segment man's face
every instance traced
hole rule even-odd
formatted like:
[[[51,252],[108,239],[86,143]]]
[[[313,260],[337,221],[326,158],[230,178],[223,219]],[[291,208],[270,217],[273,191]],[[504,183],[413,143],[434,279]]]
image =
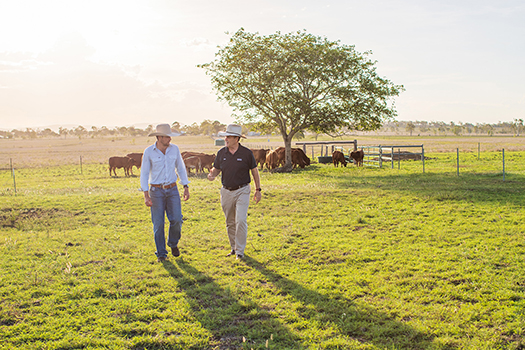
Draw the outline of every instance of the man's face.
[[[236,146],[234,145],[238,144],[239,138],[236,136],[226,136],[225,138],[226,146],[229,147]]]
[[[167,136],[159,136],[158,139],[159,143],[163,146],[165,147],[169,146],[171,139],[171,137]]]

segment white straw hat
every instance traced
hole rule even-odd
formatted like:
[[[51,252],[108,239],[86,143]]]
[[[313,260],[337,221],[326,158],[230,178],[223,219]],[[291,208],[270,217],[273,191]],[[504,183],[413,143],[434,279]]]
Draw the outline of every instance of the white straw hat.
[[[149,136],[166,136],[170,137],[174,136],[178,136],[178,134],[172,133],[171,128],[169,124],[160,124],[156,126],[156,132],[154,132],[148,135]]]
[[[219,132],[218,135],[221,136],[235,136],[239,137],[246,138],[243,134],[242,136],[242,127],[239,125],[233,124],[229,124],[227,127],[226,132]]]

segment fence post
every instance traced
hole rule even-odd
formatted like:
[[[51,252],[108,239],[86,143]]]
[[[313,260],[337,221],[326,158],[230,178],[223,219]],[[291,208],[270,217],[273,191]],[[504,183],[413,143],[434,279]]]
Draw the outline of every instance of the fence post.
[[[423,173],[425,173],[425,160],[424,151],[424,147],[423,145],[421,146],[422,150],[421,152],[422,156],[421,154],[423,169]]]
[[[82,165],[82,156],[80,156],[80,170],[81,176],[83,174]]]
[[[478,141],[478,162],[480,159],[480,144]]]
[[[503,181],[505,181],[505,151],[506,150],[502,149],[502,153],[503,167]]]
[[[398,170],[400,170],[400,157],[401,159],[400,154],[400,148],[398,148]]]
[[[379,147],[379,168],[382,169],[382,148],[380,144]]]
[[[354,151],[357,151],[357,141],[355,138],[354,143]]]
[[[459,148],[457,148],[457,176],[459,176]]]
[[[16,184],[15,174],[15,170],[16,169],[12,168],[11,167],[13,180],[14,186],[14,190],[15,194],[17,193]]]
[[[10,158],[10,167],[12,174],[13,177],[13,167],[12,158]]]
[[[391,151],[391,169],[394,169],[394,150],[392,146]]]

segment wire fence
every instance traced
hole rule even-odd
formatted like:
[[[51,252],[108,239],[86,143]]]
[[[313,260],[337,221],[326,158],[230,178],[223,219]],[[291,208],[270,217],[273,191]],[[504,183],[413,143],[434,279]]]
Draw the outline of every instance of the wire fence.
[[[6,167],[0,168],[0,171],[8,171],[11,175],[14,193],[16,194],[17,190],[16,183],[16,179],[15,170],[13,166],[13,162],[11,157],[9,163],[9,167]]]
[[[500,176],[505,182],[509,174],[523,174],[525,168],[523,151],[514,151],[510,152],[503,149],[497,151],[481,152],[481,144],[477,145],[477,150],[461,151],[456,147],[455,152],[439,153],[444,155],[438,161],[434,158],[430,158],[426,156],[424,145],[392,145],[358,146],[356,140],[336,143],[318,143],[314,144],[298,143],[311,159],[312,163],[332,163],[331,154],[334,150],[342,150],[349,160],[350,153],[357,148],[365,150],[364,166],[369,167],[396,169],[400,170],[402,161],[420,161],[422,173],[427,172],[427,165],[426,161],[430,159],[430,171],[449,172],[455,172],[456,177],[469,173],[485,173]],[[18,172],[33,169],[27,165],[20,167],[16,167],[16,159],[11,158],[5,161],[3,167],[0,160],[0,191],[18,192],[19,188],[17,181]],[[70,174],[84,175],[84,156],[77,156],[77,164],[68,164]],[[260,145],[250,144],[249,148],[275,149],[275,146],[271,147]],[[88,173],[101,171],[101,168],[96,170],[89,170]],[[105,167],[107,163],[97,163]],[[42,167],[35,166],[34,168],[42,169]],[[60,167],[60,165],[50,167]]]

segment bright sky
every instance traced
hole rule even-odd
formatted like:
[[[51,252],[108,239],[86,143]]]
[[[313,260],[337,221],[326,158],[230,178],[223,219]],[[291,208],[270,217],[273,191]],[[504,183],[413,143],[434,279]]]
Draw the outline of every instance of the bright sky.
[[[355,46],[358,51],[372,50],[379,74],[407,88],[396,101],[398,120],[491,123],[503,122],[525,117],[525,2],[521,0],[367,0],[259,0],[192,0],[18,0],[0,1],[0,129],[69,125],[98,126],[143,126],[161,122],[189,124],[207,119],[232,122],[230,107],[217,102],[205,71],[195,65],[212,61],[218,45],[226,44],[230,36],[224,32],[233,33],[241,28],[266,35],[279,31],[286,33],[304,29],[310,33]]]

